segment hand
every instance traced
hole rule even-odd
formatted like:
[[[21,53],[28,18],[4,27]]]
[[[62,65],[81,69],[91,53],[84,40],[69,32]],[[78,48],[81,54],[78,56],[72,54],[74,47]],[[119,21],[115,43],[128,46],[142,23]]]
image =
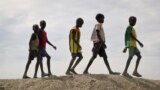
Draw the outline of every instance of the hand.
[[[126,53],[127,49],[127,47],[125,47],[123,51],[123,53]]]
[[[141,47],[145,46],[140,42],[138,42]]]
[[[106,44],[104,42],[103,47],[106,48],[107,48]]]
[[[82,47],[80,46],[79,45],[79,49],[82,50]]]
[[[107,47],[105,43],[106,42],[100,41],[99,44],[102,45],[102,46],[105,50]]]
[[[56,46],[54,46],[52,47],[56,50],[57,49]]]

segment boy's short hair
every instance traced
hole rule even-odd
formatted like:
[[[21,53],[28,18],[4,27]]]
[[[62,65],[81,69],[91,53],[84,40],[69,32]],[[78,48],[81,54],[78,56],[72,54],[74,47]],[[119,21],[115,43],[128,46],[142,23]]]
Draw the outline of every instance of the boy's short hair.
[[[130,23],[137,20],[135,16],[130,16],[129,19],[129,23]]]
[[[42,24],[46,24],[45,20],[41,20],[40,22],[40,26]]]
[[[104,18],[104,15],[100,13],[98,13],[95,18],[97,19],[95,20],[99,20],[100,18]]]
[[[81,18],[77,18],[76,23],[77,23],[79,22],[84,23],[84,20]]]
[[[38,29],[39,29],[39,26],[36,24],[33,25],[33,30]]]

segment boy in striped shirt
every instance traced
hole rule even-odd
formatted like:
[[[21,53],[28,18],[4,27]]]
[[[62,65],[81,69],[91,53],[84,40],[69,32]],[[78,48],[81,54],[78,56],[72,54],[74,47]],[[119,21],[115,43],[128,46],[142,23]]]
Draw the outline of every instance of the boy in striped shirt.
[[[143,46],[143,45],[137,38],[136,32],[134,28],[132,27],[135,26],[137,20],[135,16],[131,16],[129,19],[129,24],[131,24],[127,27],[125,35],[125,49],[122,51],[125,53],[128,47],[129,51],[129,55],[126,65],[125,69],[122,75],[127,77],[132,78],[132,76],[130,76],[127,72],[128,68],[130,64],[130,62],[135,54],[137,56],[137,60],[134,72],[133,73],[134,76],[138,77],[142,77],[138,72],[137,70],[138,68],[141,57],[142,57],[140,52],[138,48],[137,47],[136,41],[137,43],[138,41],[138,43],[142,48]]]
[[[79,28],[82,27],[82,26],[84,22],[82,18],[78,18],[76,21],[76,26],[75,26],[70,30],[69,39],[69,46],[72,57],[71,61],[68,68],[66,72],[66,75],[77,74],[74,69],[75,69],[75,68],[79,63],[82,59],[83,57],[81,52],[82,48],[80,44],[80,39],[81,33]],[[76,57],[78,57],[77,61],[76,58]],[[75,61],[75,65],[74,63]]]

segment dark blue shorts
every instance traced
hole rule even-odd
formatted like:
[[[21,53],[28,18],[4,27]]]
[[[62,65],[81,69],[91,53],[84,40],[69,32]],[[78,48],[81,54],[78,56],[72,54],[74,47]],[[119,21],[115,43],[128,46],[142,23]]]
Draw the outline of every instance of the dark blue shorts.
[[[45,57],[49,56],[48,53],[47,53],[45,48],[39,48],[39,54],[41,57]]]

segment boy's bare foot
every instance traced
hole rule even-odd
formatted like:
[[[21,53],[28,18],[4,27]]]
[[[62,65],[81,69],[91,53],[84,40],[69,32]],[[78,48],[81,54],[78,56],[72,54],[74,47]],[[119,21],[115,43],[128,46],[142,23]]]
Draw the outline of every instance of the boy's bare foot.
[[[40,76],[43,77],[48,76],[48,74],[46,73],[44,73]]]
[[[69,70],[68,72],[67,70],[66,75],[72,75],[72,74]]]
[[[142,75],[141,75],[137,72],[133,72],[132,76],[133,75],[137,77],[142,77]]]
[[[76,75],[78,74],[77,71],[76,73],[74,69],[72,69],[69,71]]]
[[[123,73],[122,75],[129,78],[134,78],[132,76],[127,73]]]
[[[120,73],[118,72],[110,72],[111,75],[120,75]]]
[[[88,71],[84,71],[83,74],[89,74]]]
[[[31,78],[27,76],[23,76],[23,79],[29,79]]]
[[[37,78],[37,76],[32,77],[35,78]]]
[[[49,72],[48,76],[52,76],[54,74],[50,73]]]

